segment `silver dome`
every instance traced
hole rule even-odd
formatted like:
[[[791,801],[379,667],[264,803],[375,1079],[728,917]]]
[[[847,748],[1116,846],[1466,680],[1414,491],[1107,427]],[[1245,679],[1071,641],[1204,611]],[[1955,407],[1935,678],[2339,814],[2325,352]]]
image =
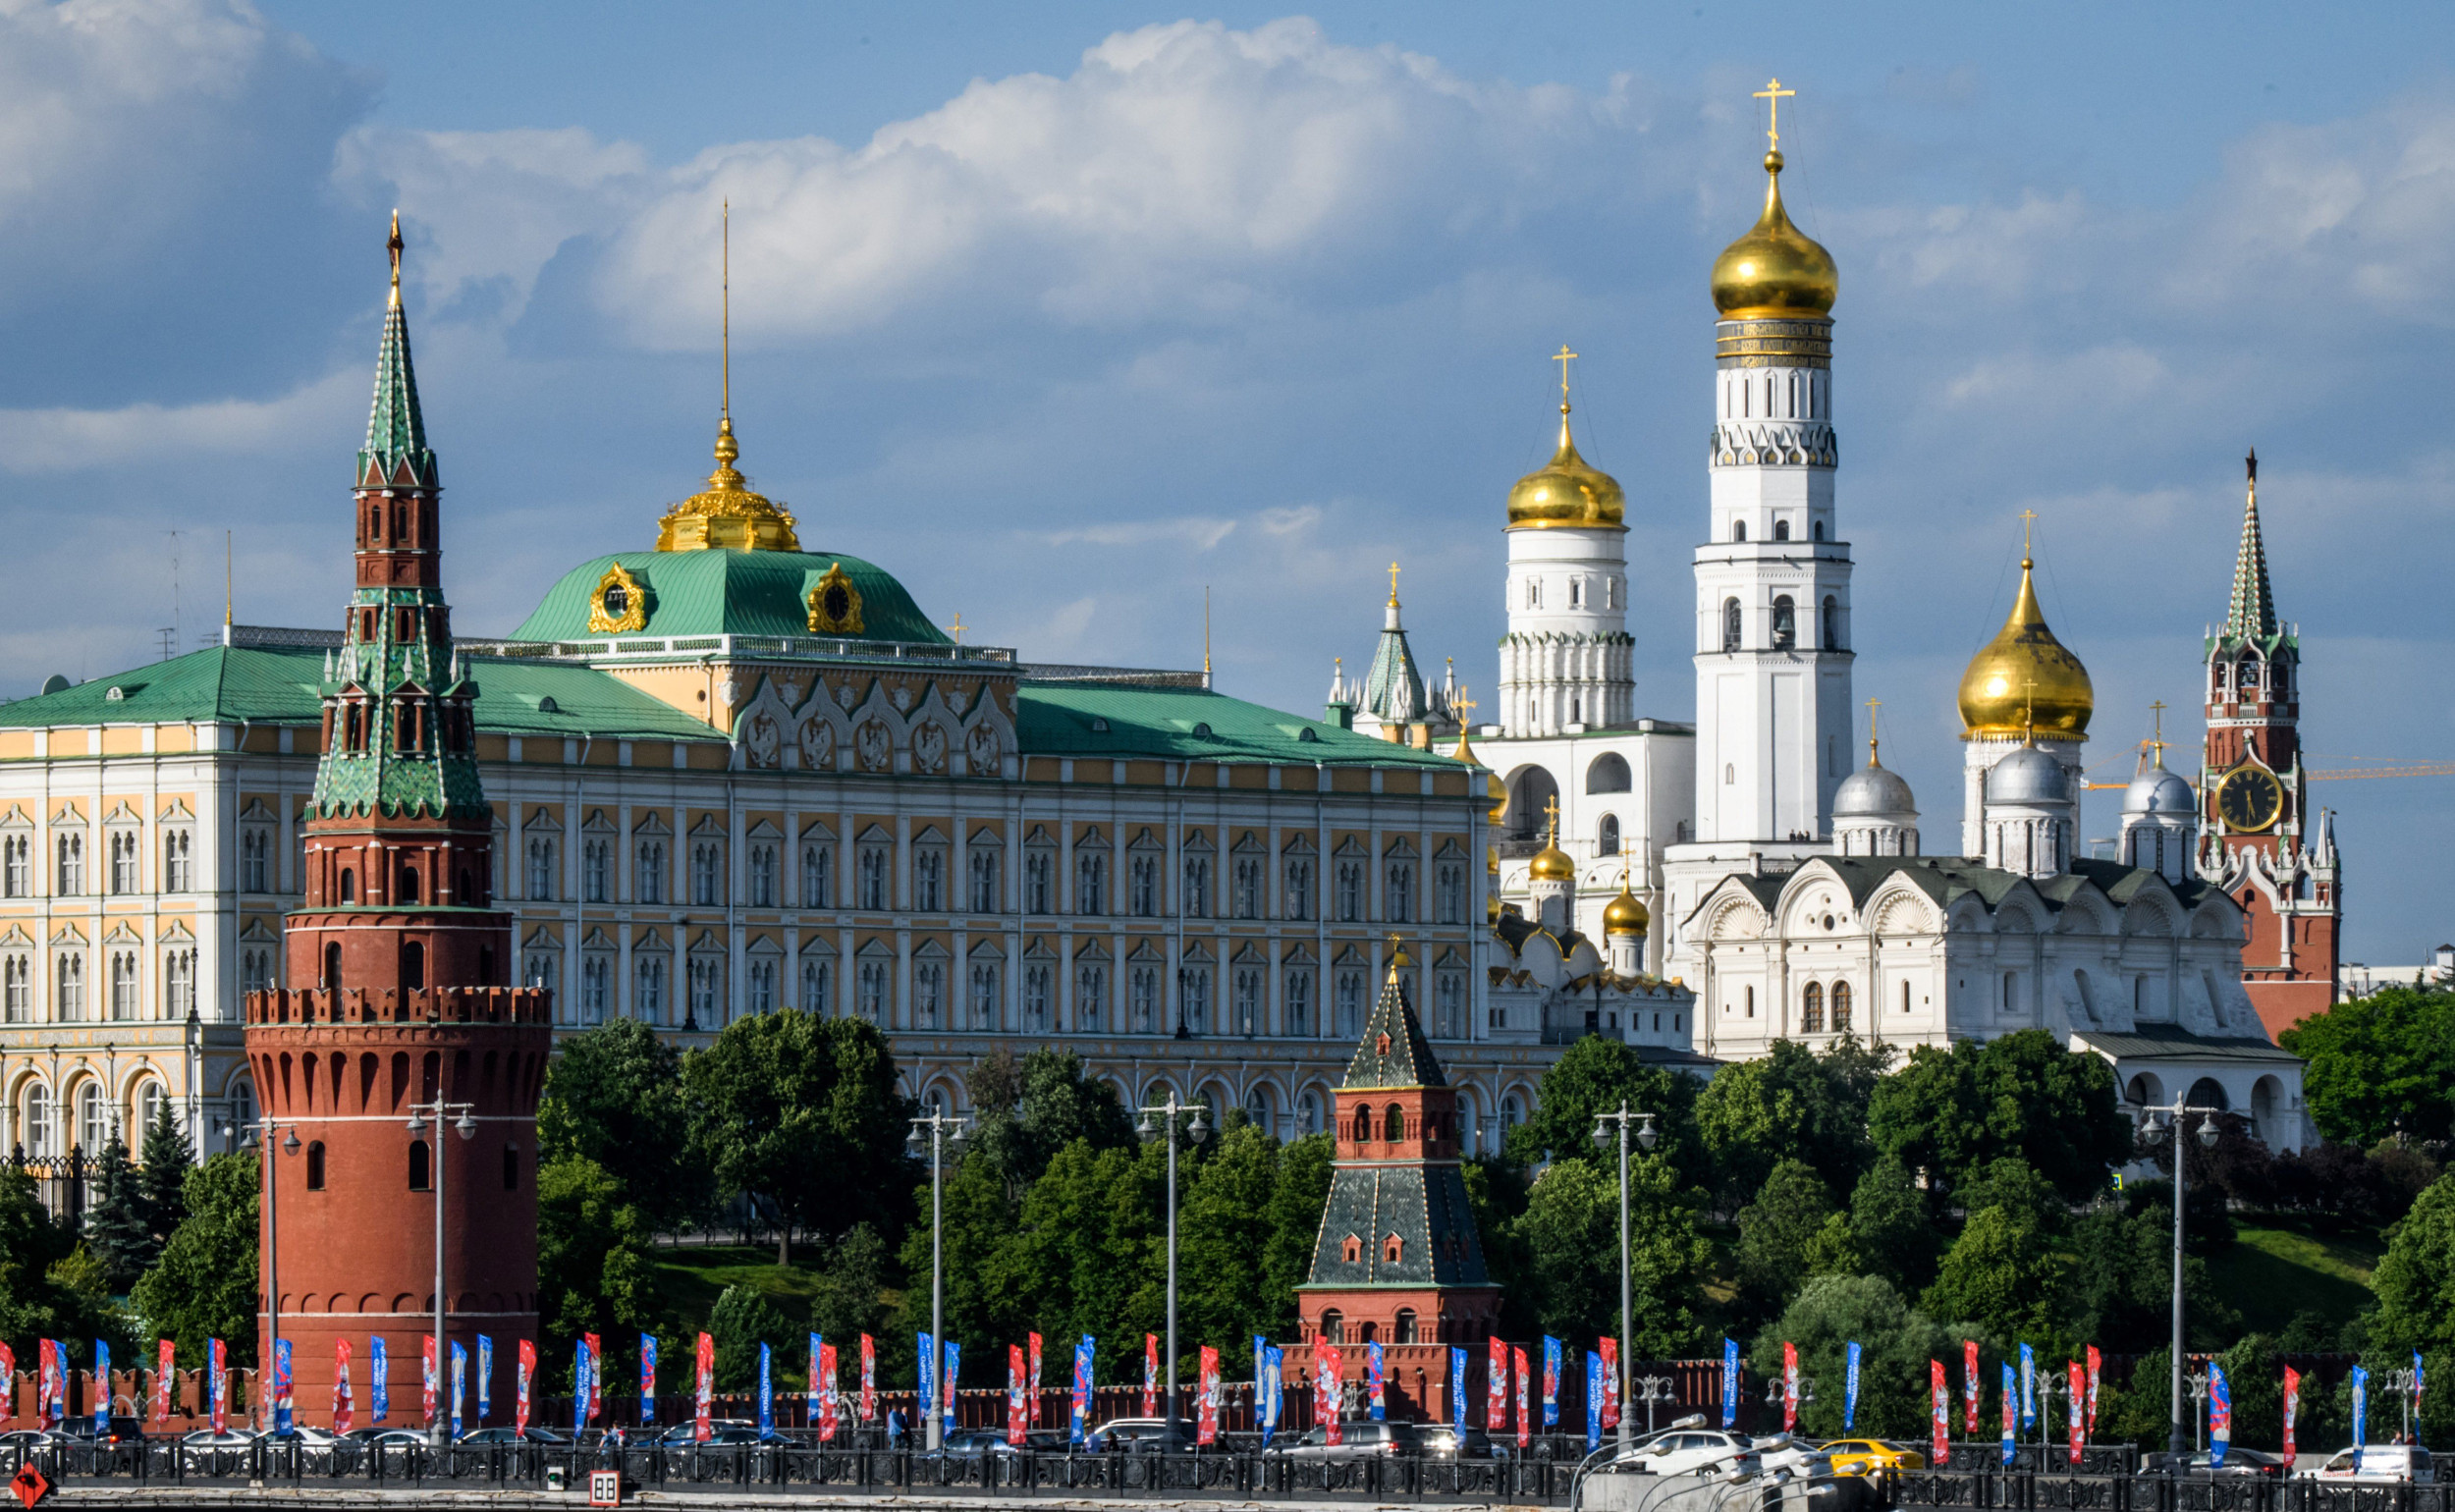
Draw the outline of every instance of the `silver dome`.
[[[1914,817],[1917,813],[1912,789],[1903,778],[1878,765],[1871,764],[1852,773],[1837,787],[1831,809],[1833,819]]]
[[[2058,762],[2035,746],[2024,746],[2003,757],[1990,771],[1986,790],[1987,802],[2060,804],[2070,801],[2069,779]]]
[[[2157,815],[2190,816],[2196,813],[2197,805],[2195,794],[2187,783],[2161,765],[2138,776],[2127,787],[2120,811],[2126,815]]]

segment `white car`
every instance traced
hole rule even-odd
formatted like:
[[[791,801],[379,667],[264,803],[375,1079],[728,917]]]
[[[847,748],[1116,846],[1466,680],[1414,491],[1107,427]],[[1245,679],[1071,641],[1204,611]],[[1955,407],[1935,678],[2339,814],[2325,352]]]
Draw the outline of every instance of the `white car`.
[[[1792,1479],[1829,1479],[1834,1474],[1830,1452],[1787,1433],[1756,1436],[1751,1442],[1759,1455],[1762,1469],[1767,1474],[1786,1473]]]
[[[2294,1478],[2368,1485],[2433,1484],[2437,1480],[2429,1450],[2417,1445],[2384,1444],[2341,1449],[2323,1461],[2300,1460],[2292,1474]]]
[[[1749,1436],[1712,1428],[1668,1431],[1637,1443],[1614,1461],[1615,1466],[1660,1476],[1693,1474],[1753,1476],[1763,1468],[1763,1461]]]

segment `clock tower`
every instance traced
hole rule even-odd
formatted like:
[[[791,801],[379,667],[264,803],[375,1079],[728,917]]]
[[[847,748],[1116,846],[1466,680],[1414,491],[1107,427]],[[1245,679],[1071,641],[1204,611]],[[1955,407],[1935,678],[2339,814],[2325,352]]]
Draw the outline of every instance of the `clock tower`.
[[[2340,912],[2338,862],[2329,813],[2310,810],[2299,733],[2299,636],[2275,617],[2256,498],[2256,452],[2248,456],[2246,507],[2226,621],[2206,640],[2206,744],[2200,790],[2199,871],[2232,895],[2244,910],[2246,937],[2242,960],[2245,987],[2270,1036],[2332,1003],[2335,989]]]

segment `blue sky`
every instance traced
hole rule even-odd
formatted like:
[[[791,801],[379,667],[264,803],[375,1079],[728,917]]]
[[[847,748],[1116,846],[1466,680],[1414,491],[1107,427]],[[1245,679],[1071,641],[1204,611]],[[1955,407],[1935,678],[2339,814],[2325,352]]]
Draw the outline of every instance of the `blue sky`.
[[[1191,665],[1209,585],[1223,688],[1292,709],[1317,705],[1334,656],[1366,657],[1393,557],[1419,657],[1488,691],[1500,625],[1501,499],[1549,452],[1550,350],[1578,350],[1580,446],[1628,488],[1642,711],[1688,717],[1689,551],[1702,526],[1712,331],[1704,269],[1754,215],[1764,78],[1781,75],[1792,213],[1836,253],[1840,519],[1857,552],[1858,693],[1885,700],[1886,754],[1924,796],[1931,843],[1950,844],[1958,785],[1953,682],[2007,609],[2022,510],[2037,510],[2046,609],[2097,679],[2092,759],[2118,773],[2158,698],[2194,741],[2202,627],[2221,614],[2240,509],[2239,456],[2256,443],[2277,600],[2305,636],[2305,737],[2320,765],[2447,754],[2455,624],[2442,587],[2455,487],[2442,351],[2455,319],[2455,11],[2433,7],[1335,6],[1182,13],[1111,4],[1002,6],[231,5],[200,0],[0,4],[0,503],[17,560],[0,615],[0,696],[152,659],[165,624],[190,646],[218,620],[221,532],[234,533],[243,620],[332,623],[347,589],[346,492],[380,317],[383,213],[400,204],[411,243],[409,295],[430,425],[451,490],[448,580],[464,628],[507,631],[573,562],[652,540],[655,516],[706,472],[715,408],[716,202],[735,202],[736,411],[746,471],[800,515],[804,542],[879,561],[939,617],[1041,659]],[[2350,958],[2402,961],[2449,935],[2455,779],[2327,783],[2346,856]]]

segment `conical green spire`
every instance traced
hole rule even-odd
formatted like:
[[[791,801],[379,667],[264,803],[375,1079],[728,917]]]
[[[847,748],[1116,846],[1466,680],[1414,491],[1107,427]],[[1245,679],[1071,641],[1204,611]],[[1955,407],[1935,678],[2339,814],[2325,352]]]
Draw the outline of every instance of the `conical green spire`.
[[[370,466],[378,469],[384,482],[402,482],[401,471],[406,466],[410,484],[431,487],[436,483],[435,456],[427,446],[414,376],[409,340],[400,295],[400,267],[403,244],[396,211],[388,246],[392,264],[392,287],[379,353],[369,427],[358,460],[360,482],[365,480]]]
[[[2273,607],[2256,499],[2256,451],[2246,458],[2247,485],[2246,509],[2223,634],[2230,639],[2264,642],[2277,634],[2277,621]]]

